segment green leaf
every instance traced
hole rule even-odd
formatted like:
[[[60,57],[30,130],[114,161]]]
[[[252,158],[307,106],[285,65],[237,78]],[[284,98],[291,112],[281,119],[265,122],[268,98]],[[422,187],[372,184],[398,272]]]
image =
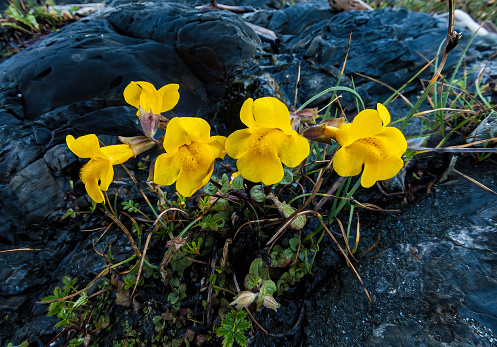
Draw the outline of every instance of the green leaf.
[[[170,284],[175,287],[179,287],[180,283],[179,279],[175,277],[172,277],[170,280]]]
[[[250,193],[251,198],[257,202],[264,202],[266,199],[266,194],[264,193],[264,189],[265,187],[261,185],[255,185],[255,186],[251,188]]]
[[[74,302],[73,308],[77,308],[85,304],[87,299],[87,295],[86,292],[82,292],[81,295],[75,303]]]
[[[208,195],[213,196],[217,193],[218,189],[213,183],[209,182],[208,184],[203,187],[203,191]]]
[[[177,294],[173,292],[168,295],[168,301],[172,304],[174,305],[179,299]]]
[[[251,290],[255,287],[259,287],[261,285],[262,281],[262,279],[257,275],[253,273],[248,273],[245,278],[244,283],[244,285],[247,290]]]
[[[259,276],[259,273],[262,268],[264,264],[263,260],[261,258],[258,258],[254,259],[250,266],[249,271],[249,273],[251,273]]]
[[[234,310],[228,313],[221,322],[220,327],[216,331],[216,335],[219,337],[223,337],[223,347],[231,347],[235,341],[242,346],[247,346],[248,342],[245,336],[245,331],[249,329],[251,325],[246,318],[247,313],[243,310]]]
[[[225,347],[231,347],[233,345],[234,341],[234,335],[232,334],[228,334],[224,336],[223,342],[222,346]]]
[[[183,276],[183,274],[186,268],[193,264],[193,262],[185,257],[177,261],[173,261],[171,265],[172,269],[177,272],[179,276]]]
[[[239,330],[234,332],[234,336],[237,343],[244,347],[248,346],[248,341],[243,331],[242,331]]]
[[[295,235],[294,237],[289,240],[289,244],[292,250],[295,252],[297,251],[299,242],[298,235]]]
[[[230,181],[227,175],[225,174],[223,174],[221,181],[222,186],[221,191],[221,193],[225,194],[227,193],[229,189],[229,185]]]
[[[234,178],[233,177],[232,184],[232,189],[236,190],[240,190],[244,188],[244,180],[242,176],[240,175],[239,175]]]
[[[287,168],[285,168],[284,171],[284,175],[282,179],[282,180],[278,183],[282,185],[287,185],[292,183],[293,181],[293,174],[291,170]]]
[[[162,317],[160,316],[155,316],[153,319],[153,321],[154,325],[158,325],[162,319]]]
[[[265,290],[267,294],[273,295],[274,293],[277,289],[276,284],[271,280],[267,280],[263,282],[265,283],[264,284]]]
[[[71,208],[69,208],[63,215],[61,218],[62,219],[64,219],[70,216],[72,218],[74,218],[76,215],[75,211]]]

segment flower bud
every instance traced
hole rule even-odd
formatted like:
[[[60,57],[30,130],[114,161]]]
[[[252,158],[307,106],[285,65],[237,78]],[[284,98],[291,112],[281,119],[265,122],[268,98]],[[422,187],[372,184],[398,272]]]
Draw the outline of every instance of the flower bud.
[[[304,109],[296,112],[292,111],[290,111],[290,116],[292,129],[298,132],[299,132],[299,127],[301,122],[310,122],[311,124],[315,124],[315,119],[319,117],[318,112],[318,108],[311,108],[307,109]]]
[[[333,139],[334,141],[338,132],[338,128],[345,120],[344,116],[340,118],[331,118],[324,120],[320,123],[314,126],[309,127],[305,129],[302,134],[303,136],[312,141],[321,142],[331,144]]]
[[[159,122],[161,116],[158,114],[154,114],[151,110],[147,112],[141,106],[139,107],[140,117],[139,115],[141,129],[145,136],[149,137],[153,137],[157,131],[158,130]]]
[[[250,291],[243,291],[238,295],[234,301],[229,304],[236,306],[237,310],[239,308],[244,308],[248,306],[256,299],[259,294],[258,293],[254,293]]]
[[[135,157],[144,152],[152,148],[155,144],[155,142],[145,136],[126,137],[118,136],[119,140],[123,143],[126,144],[132,149],[134,157]]]
[[[270,309],[277,311],[277,310],[281,305],[274,299],[272,295],[267,294],[267,295],[264,296],[264,306]]]

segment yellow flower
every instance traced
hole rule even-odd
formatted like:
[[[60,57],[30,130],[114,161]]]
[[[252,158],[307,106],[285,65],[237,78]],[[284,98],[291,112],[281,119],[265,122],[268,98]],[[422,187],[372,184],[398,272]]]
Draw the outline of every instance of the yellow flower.
[[[401,158],[407,147],[406,139],[399,129],[387,126],[390,122],[390,116],[387,108],[378,102],[377,110],[367,109],[359,113],[354,119],[352,123],[345,123],[338,126],[338,128],[330,129],[337,141],[342,146],[337,152],[333,160],[333,167],[340,176],[345,177],[359,175],[364,164],[364,170],[361,179],[361,185],[366,188],[370,187],[380,180],[386,180],[396,175],[405,164]]]
[[[100,148],[98,137],[94,134],[89,134],[76,139],[71,135],[66,136],[66,143],[70,150],[77,156],[83,158],[92,158],[89,162],[82,167],[80,174],[82,180],[88,193],[93,200],[98,203],[104,202],[104,197],[102,191],[107,191],[109,186],[113,179],[114,174],[113,165],[121,164],[125,162],[130,158],[134,156],[132,150],[129,146],[124,144],[118,145],[108,146]],[[98,183],[100,180],[100,186]]]
[[[176,84],[168,84],[157,90],[155,88],[151,83],[143,81],[131,82],[125,89],[123,94],[126,102],[131,105],[137,108],[138,110],[136,114],[140,117],[140,107],[147,113],[159,114],[171,110],[178,102],[180,96],[178,90],[180,85]]]
[[[161,185],[170,185],[176,182],[176,190],[183,196],[188,197],[192,195],[199,189],[208,183],[214,168],[214,162],[216,158],[224,158],[225,152],[224,146],[226,139],[224,136],[210,136],[210,126],[204,119],[191,117],[175,117],[168,124],[164,138],[164,148],[167,152],[157,157],[154,170],[154,183]]]
[[[237,160],[237,166],[242,176],[253,182],[262,182],[267,185],[278,183],[283,178],[284,174],[282,163],[290,167],[294,167],[298,165],[308,156],[310,148],[307,140],[292,129],[289,112],[285,104],[273,97],[264,97],[254,101],[250,98],[245,101],[240,112],[241,121],[249,128],[236,131],[229,136],[226,142],[226,150],[229,156]]]

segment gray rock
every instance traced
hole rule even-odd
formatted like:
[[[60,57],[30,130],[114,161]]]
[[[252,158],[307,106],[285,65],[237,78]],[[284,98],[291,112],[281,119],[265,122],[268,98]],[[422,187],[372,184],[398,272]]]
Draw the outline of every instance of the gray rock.
[[[69,188],[69,184],[68,179],[59,177],[55,178],[52,174],[44,159],[40,159],[29,165],[16,174],[10,182],[7,188],[17,198],[20,215],[27,224],[35,223],[40,221],[47,217],[53,211],[60,208],[65,205],[64,198],[65,193]]]
[[[456,185],[438,187],[416,204],[407,206],[399,215],[392,215],[373,223],[361,222],[361,243],[374,244],[377,234],[381,235],[379,245],[369,252],[358,256],[357,269],[368,289],[373,301],[373,307],[369,304],[355,276],[349,269],[341,272],[310,299],[307,313],[308,321],[307,340],[310,345],[329,345],[340,346],[349,345],[382,346],[414,345],[419,346],[469,345],[492,346],[497,342],[497,308],[495,297],[497,287],[493,278],[496,270],[495,253],[497,249],[497,231],[495,225],[495,196],[464,179]],[[496,174],[484,164],[482,168],[472,170],[472,177],[495,190]]]
[[[65,169],[72,164],[78,161],[76,156],[70,151],[66,144],[62,144],[55,146],[47,151],[44,156],[44,160],[49,168],[54,171],[61,171]]]
[[[175,47],[182,60],[195,75],[204,82],[221,82],[227,77],[241,71],[248,59],[255,58],[255,53],[260,41],[256,34],[237,16],[227,11],[211,11],[203,12],[193,11],[184,6],[168,3],[145,4],[124,6],[117,11],[105,17],[116,27],[118,31],[128,36],[151,40]]]
[[[13,310],[17,310],[28,300],[27,296],[23,295],[19,295],[17,296],[11,296],[6,298],[2,298],[0,302],[0,310],[4,310],[6,309]]]
[[[2,283],[0,287],[0,295],[12,296],[16,296],[24,292],[29,289],[40,285],[47,282],[47,278],[43,278],[39,276],[32,276],[33,272],[39,269],[31,267],[28,263],[26,265],[14,268],[13,267],[10,275]]]

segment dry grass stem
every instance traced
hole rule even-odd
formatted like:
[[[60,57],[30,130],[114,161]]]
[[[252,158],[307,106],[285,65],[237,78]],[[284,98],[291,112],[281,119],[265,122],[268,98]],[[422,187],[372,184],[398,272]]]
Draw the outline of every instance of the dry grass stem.
[[[138,257],[141,257],[141,254],[136,245],[132,237],[130,232],[128,230],[121,222],[117,217],[106,210],[102,209],[101,209],[106,215],[114,221],[125,234],[127,237],[135,253]]]
[[[15,249],[0,251],[0,254],[12,253],[19,252],[39,251],[42,249],[23,248],[21,249]]]

